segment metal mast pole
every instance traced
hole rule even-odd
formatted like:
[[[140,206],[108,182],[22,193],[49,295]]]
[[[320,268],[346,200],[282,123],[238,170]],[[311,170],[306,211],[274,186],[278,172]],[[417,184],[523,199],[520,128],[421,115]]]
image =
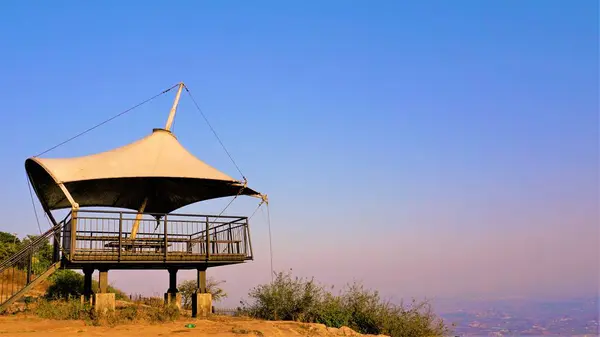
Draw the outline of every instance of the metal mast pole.
[[[170,131],[173,122],[182,90],[184,86],[184,82],[180,82],[178,90],[175,99],[168,118],[165,128],[168,131]],[[137,214],[133,224],[131,233],[130,238],[135,239],[138,231],[140,222],[147,203],[149,198],[146,196],[143,201]]]
[[[176,96],[167,121],[165,128],[168,131],[170,131],[172,126],[180,97],[184,84],[185,83],[181,82],[178,89]]]

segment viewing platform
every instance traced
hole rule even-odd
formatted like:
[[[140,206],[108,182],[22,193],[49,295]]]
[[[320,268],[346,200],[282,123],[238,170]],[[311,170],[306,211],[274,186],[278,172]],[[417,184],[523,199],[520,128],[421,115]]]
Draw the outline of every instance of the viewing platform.
[[[180,97],[183,89],[191,96],[189,90],[182,82],[144,102],[178,88],[165,128],[154,128],[151,133],[135,141],[110,150],[77,157],[49,158],[40,156],[57,147],[25,160],[25,169],[31,186],[52,226],[49,230],[33,240],[5,260],[0,262],[0,311],[4,310],[59,269],[80,269],[84,275],[83,300],[92,303],[97,310],[115,309],[115,295],[108,292],[108,271],[116,269],[163,269],[169,272],[169,286],[165,294],[165,304],[181,307],[181,295],[177,288],[177,271],[183,269],[197,270],[196,289],[192,298],[192,315],[206,316],[210,313],[212,298],[207,287],[206,272],[207,268],[242,263],[253,259],[248,217],[242,216],[222,215],[231,202],[217,215],[181,214],[175,212],[188,205],[219,198],[248,196],[260,199],[260,205],[268,203],[267,196],[249,187],[247,179],[237,167],[242,179],[236,179],[197,158],[182,145],[171,130]],[[52,212],[59,210],[69,210],[63,221],[57,221]],[[98,270],[98,293],[92,292],[92,274]],[[50,240],[53,247],[51,259],[47,256]]]
[[[67,268],[78,269],[94,264],[95,268],[120,269],[163,269],[167,268],[188,269],[203,269],[209,267],[241,263],[247,260],[252,260],[252,248],[247,216],[225,216],[190,214],[155,214],[124,211],[80,210],[76,212],[70,212],[66,219],[61,233],[63,265]]]

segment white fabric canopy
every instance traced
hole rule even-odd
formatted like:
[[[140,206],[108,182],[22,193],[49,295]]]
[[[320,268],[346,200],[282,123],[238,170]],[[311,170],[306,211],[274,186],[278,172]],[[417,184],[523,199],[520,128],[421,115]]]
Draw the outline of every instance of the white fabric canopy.
[[[171,132],[161,129],[155,129],[153,133],[133,143],[105,152],[81,157],[69,158],[31,158],[47,169],[58,182],[68,182],[97,179],[136,177],[169,177],[222,180],[234,182],[234,179],[201,161],[191,154],[182,146]]]
[[[251,195],[259,195],[259,193],[248,188],[238,181],[198,159],[185,149],[171,132],[163,129],[155,129],[153,133],[133,143],[108,151],[86,156],[71,158],[29,158],[26,162],[26,169],[38,196],[44,205],[49,209],[71,207],[58,184],[63,183],[74,199],[81,206],[104,206],[137,209],[145,197],[149,198],[146,208],[148,212],[169,212],[190,203],[203,200],[240,194]]]

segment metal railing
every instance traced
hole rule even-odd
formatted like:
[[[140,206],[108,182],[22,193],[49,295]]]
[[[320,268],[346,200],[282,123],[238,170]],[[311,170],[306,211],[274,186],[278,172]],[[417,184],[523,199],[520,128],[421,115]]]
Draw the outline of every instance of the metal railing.
[[[64,225],[67,218],[58,224],[39,236],[35,236],[23,244],[21,249],[0,263],[0,310],[2,310],[19,298],[26,292],[34,288],[42,281],[56,270],[60,264],[60,232]]]
[[[73,213],[70,221],[65,225],[62,238],[64,250],[71,256],[71,261],[164,261],[239,261],[253,258],[247,217],[186,214],[153,214],[145,213],[136,220],[137,212],[127,212],[79,210]]]

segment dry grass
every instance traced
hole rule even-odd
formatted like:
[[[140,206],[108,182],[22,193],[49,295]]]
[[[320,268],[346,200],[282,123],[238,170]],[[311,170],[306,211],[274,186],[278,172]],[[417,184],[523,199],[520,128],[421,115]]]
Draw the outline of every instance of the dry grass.
[[[119,307],[114,311],[98,312],[88,305],[82,303],[78,300],[61,300],[51,301],[41,300],[36,303],[32,304],[28,311],[42,318],[57,320],[81,320],[85,321],[87,325],[102,326],[114,326],[136,322],[140,322],[152,324],[170,322],[175,321],[184,315],[177,307],[161,305],[157,306],[153,306],[138,304],[133,304]]]
[[[27,276],[25,271],[14,268],[8,268],[0,273],[0,292],[4,295],[15,292],[21,289],[26,282]],[[42,294],[44,294],[50,283],[46,279],[34,287],[31,292],[31,296]],[[36,275],[32,275],[32,279],[35,279]]]
[[[26,282],[26,272],[16,269],[10,268],[0,272],[0,304],[12,297],[16,293],[23,288]],[[44,296],[49,285],[48,280],[44,280],[31,289],[27,293],[25,299],[36,299]],[[24,302],[23,298],[19,302],[15,303],[4,311],[7,313],[12,313],[24,310],[27,306]]]

